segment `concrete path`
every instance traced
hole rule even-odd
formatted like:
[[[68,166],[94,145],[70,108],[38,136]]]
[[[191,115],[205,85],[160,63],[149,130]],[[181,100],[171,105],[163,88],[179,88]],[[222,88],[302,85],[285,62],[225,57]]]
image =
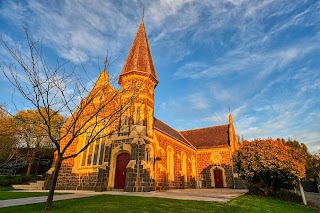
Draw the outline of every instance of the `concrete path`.
[[[61,190],[56,190],[55,193],[73,193],[75,194],[55,195],[54,197],[54,201],[78,198],[87,197],[103,194],[118,195],[133,196],[154,197],[175,199],[186,200],[210,201],[215,202],[227,202],[241,195],[246,194],[247,190],[221,189],[172,189],[174,190],[163,191],[141,192],[135,192],[111,191],[99,192],[87,191],[83,191],[67,190],[69,191]],[[46,201],[47,196],[43,196],[39,197],[23,198],[18,199],[4,200],[0,200],[0,208],[12,206],[23,205],[37,203],[41,203]],[[39,191],[42,192],[46,192],[46,190],[23,190],[23,192],[35,192]],[[16,193],[13,190],[12,193]]]
[[[320,212],[320,193],[309,192],[305,192],[307,203],[315,208]]]
[[[227,202],[241,195],[246,194],[247,190],[222,189],[221,189],[171,189],[173,190],[163,191],[154,191],[146,193],[140,192],[131,193],[131,192],[110,191],[108,194],[119,195],[136,196],[153,197],[166,198],[184,200],[195,200],[202,201],[223,202]]]
[[[14,206],[30,204],[38,203],[42,203],[46,202],[47,198],[47,196],[40,196],[38,197],[21,198],[17,199],[1,200],[0,201],[0,208]],[[95,196],[95,194],[87,194],[77,193],[75,194],[56,195],[55,195],[53,200],[55,201],[60,200],[72,199],[77,198],[87,197],[91,196]],[[18,192],[26,192],[24,191],[18,190],[20,191]],[[31,192],[31,189],[30,191],[27,192]],[[32,192],[34,192],[33,190]]]
[[[305,193],[307,204],[313,207],[319,211],[320,213],[320,193],[310,192],[305,192]],[[295,193],[296,193],[301,196],[301,195],[300,191],[296,191]]]

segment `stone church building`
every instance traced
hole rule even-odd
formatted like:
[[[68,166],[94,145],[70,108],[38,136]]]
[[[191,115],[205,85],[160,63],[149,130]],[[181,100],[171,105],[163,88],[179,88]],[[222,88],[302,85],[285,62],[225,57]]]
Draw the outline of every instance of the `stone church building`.
[[[126,191],[141,191],[146,192],[154,190],[164,190],[176,188],[195,188],[199,187],[206,188],[235,188],[238,180],[233,172],[232,161],[232,155],[239,147],[231,115],[229,115],[229,123],[224,125],[181,131],[176,130],[154,116],[154,92],[158,79],[145,30],[144,21],[142,20],[135,38],[119,78],[120,90],[126,88],[132,88],[133,82],[143,82],[142,88],[128,110],[121,118],[124,124],[110,135],[95,142],[75,158],[70,158],[63,161],[57,182],[56,189],[71,189],[100,191],[118,189]],[[93,89],[97,91],[101,87],[107,86],[111,91],[117,91],[109,82],[108,73],[103,69]],[[86,143],[86,136],[78,138],[67,150],[67,155],[83,148]],[[102,99],[93,99],[93,104]],[[67,142],[61,141],[61,148]]]

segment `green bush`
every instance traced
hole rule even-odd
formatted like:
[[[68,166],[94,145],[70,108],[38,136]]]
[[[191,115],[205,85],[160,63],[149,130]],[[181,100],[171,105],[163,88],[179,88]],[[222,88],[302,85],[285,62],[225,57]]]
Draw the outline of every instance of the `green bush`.
[[[15,176],[11,176],[10,175],[6,176],[0,176],[0,186],[2,187],[6,187],[10,186],[14,184],[21,184],[26,182],[30,180],[30,178],[24,175]]]
[[[252,195],[264,196],[264,192],[263,189],[262,189],[260,184],[250,184],[248,188],[248,190],[247,194]]]
[[[299,195],[290,191],[284,189],[280,189],[278,190],[273,190],[269,195],[269,196],[279,200],[292,202],[295,203],[301,204],[302,202],[302,197]],[[261,184],[257,183],[259,184],[251,184],[249,185],[247,194],[251,195],[264,196],[265,196],[264,191],[264,190]]]
[[[302,202],[302,197],[299,195],[290,191],[282,189],[279,190],[274,192],[272,192],[271,196],[277,199],[284,201],[288,201],[301,204]]]
[[[1,187],[10,186],[11,185],[9,180],[3,179],[5,178],[0,177],[0,185]]]

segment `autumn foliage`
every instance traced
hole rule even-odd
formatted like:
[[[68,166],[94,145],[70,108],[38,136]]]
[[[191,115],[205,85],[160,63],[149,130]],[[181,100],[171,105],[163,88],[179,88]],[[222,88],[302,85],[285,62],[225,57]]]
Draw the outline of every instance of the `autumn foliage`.
[[[0,105],[0,162],[2,162],[6,160],[17,142],[17,138],[15,137],[16,129],[16,125],[15,125],[13,117],[5,110],[3,106]]]
[[[245,179],[252,183],[262,183],[264,187],[264,194],[269,195],[272,190],[282,188],[289,188],[296,184],[299,179],[305,177],[305,160],[301,153],[292,147],[287,146],[282,140],[269,138],[267,139],[256,139],[251,142],[245,141],[240,149],[235,153],[233,158],[237,172]]]
[[[46,147],[54,147],[50,137],[48,127],[44,122],[42,116],[44,116],[47,121],[50,122],[51,132],[51,136],[57,136],[54,138],[58,138],[59,130],[63,123],[65,119],[59,114],[56,111],[43,108],[38,109],[30,110],[22,110],[18,112],[15,116],[15,122],[17,126],[17,134],[20,139],[20,143],[27,148],[28,154],[27,152],[28,162],[28,167],[26,175],[29,176],[31,171],[32,163],[37,153],[41,148]]]

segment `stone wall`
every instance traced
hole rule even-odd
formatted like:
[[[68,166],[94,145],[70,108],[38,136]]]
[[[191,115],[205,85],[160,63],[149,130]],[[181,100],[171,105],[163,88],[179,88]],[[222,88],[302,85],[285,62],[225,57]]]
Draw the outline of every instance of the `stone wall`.
[[[221,167],[225,170],[224,171],[226,182],[226,187],[231,188],[235,187],[234,186],[233,175],[230,152],[228,148],[219,148],[215,149],[209,150],[204,150],[198,151],[197,156],[197,166],[199,175],[202,175],[203,180],[202,183],[202,187],[204,187],[208,188],[212,187],[212,179],[210,170],[216,168]],[[217,159],[214,158],[217,157]]]
[[[234,179],[235,184],[235,188],[238,189],[248,189],[248,181],[243,179],[237,178]]]
[[[240,188],[244,187],[244,183],[240,181],[234,182],[231,162],[230,151],[229,147],[206,150],[199,150],[183,144],[175,139],[168,136],[161,132],[156,131],[156,138],[157,144],[153,141],[148,141],[148,139],[138,138],[137,139],[121,136],[122,140],[118,137],[112,138],[112,142],[105,148],[105,157],[107,164],[103,166],[83,168],[76,168],[77,160],[71,159],[64,160],[61,168],[56,187],[58,189],[94,190],[99,191],[112,190],[113,188],[108,186],[110,171],[110,163],[112,150],[124,144],[131,145],[130,160],[136,161],[131,167],[127,168],[126,183],[124,191],[137,192],[157,190],[166,190],[172,188],[196,188],[198,179],[201,173],[203,178],[202,183],[202,187],[208,188],[212,187],[212,178],[211,169],[220,165],[224,170],[226,182],[226,187],[233,188],[235,183]],[[167,146],[171,146],[174,151],[174,180],[168,180],[167,159]],[[158,160],[153,160],[152,171],[144,165],[146,158],[146,149],[149,143],[152,145],[155,152],[155,156]],[[187,174],[185,178],[182,174],[181,159],[181,154],[183,151],[186,155]],[[193,155],[196,160],[196,176],[192,175],[192,165],[191,158]],[[73,143],[66,152],[69,154],[76,151],[77,147],[77,143]],[[50,185],[50,174],[48,176],[46,185]],[[214,158],[215,155],[220,157],[217,162]]]
[[[146,150],[146,146],[149,142],[145,140],[144,143],[132,143],[132,147],[131,160],[135,160],[136,162],[133,167],[134,168],[128,168],[127,166],[126,175],[126,185],[124,189],[124,191],[133,192],[148,192],[155,189],[155,184],[154,179],[151,178],[150,174],[147,170],[143,165],[142,162],[145,161]]]
[[[195,156],[193,157],[196,158],[196,150],[193,148],[183,144],[175,139],[172,138],[156,130],[156,136],[159,146],[165,151],[159,153],[161,160],[157,162],[158,164],[156,172],[159,174],[156,179],[157,183],[157,189],[163,190],[161,189],[178,188],[195,188],[195,177],[191,176],[192,172],[191,156]],[[172,147],[174,151],[174,180],[172,181],[168,180],[167,175],[168,170],[167,165],[167,149],[168,145]],[[187,177],[182,176],[181,159],[181,155],[182,151],[185,152],[187,158],[186,162],[187,166]],[[165,167],[165,171],[161,171],[164,169],[161,167]],[[161,166],[159,169],[159,164]]]

